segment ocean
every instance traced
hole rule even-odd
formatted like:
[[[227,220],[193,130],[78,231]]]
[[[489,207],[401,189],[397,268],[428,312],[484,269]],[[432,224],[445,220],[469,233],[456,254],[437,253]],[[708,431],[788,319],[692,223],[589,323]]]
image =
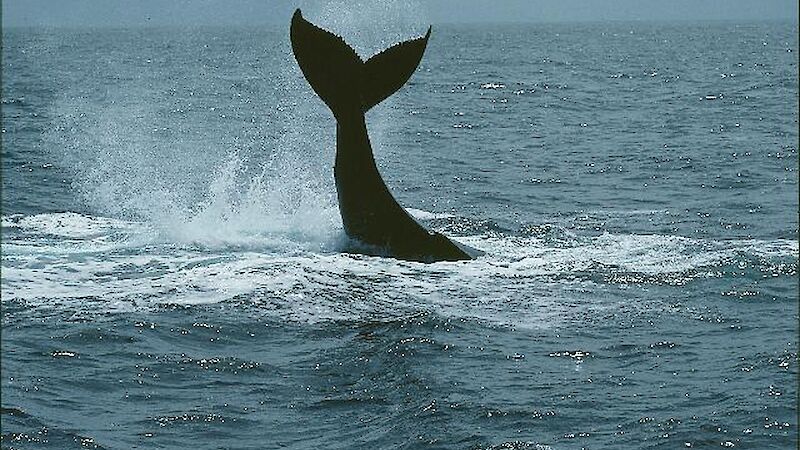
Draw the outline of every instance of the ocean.
[[[435,25],[420,67],[405,87],[366,116],[380,172],[399,202],[425,225],[486,253],[475,260],[426,264],[346,253],[333,178],[336,122],[302,77],[291,53],[286,24],[264,27],[3,28],[2,33],[2,448],[449,449],[647,449],[714,448],[790,449],[798,446],[798,23],[630,22]],[[415,18],[391,24],[325,9],[307,13],[309,19],[344,35],[366,57],[400,40],[424,33],[428,24]]]

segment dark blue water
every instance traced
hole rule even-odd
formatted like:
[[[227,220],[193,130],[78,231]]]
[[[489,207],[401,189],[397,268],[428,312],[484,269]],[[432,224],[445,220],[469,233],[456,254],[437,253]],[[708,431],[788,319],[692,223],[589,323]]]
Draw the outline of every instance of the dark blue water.
[[[427,265],[345,253],[332,176],[335,123],[303,79],[290,53],[287,28],[3,29],[2,136],[2,448],[410,448],[441,449],[714,448],[796,448],[798,378],[798,31],[796,23],[628,23],[436,26],[420,69],[404,89],[369,114],[368,124],[382,174],[401,203],[428,225],[487,253],[475,261]],[[416,18],[381,24],[379,11],[362,20],[331,9],[307,12],[308,17],[345,35],[365,56],[426,29]]]

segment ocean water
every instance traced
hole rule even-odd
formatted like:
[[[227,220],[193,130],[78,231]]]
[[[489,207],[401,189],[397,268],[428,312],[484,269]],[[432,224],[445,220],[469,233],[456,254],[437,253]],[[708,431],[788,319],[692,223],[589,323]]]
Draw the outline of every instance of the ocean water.
[[[2,448],[456,449],[705,448],[790,449],[798,446],[798,29],[796,23],[621,23],[435,26],[420,68],[403,89],[367,116],[379,169],[397,199],[425,224],[487,253],[475,261],[423,264],[345,253],[332,173],[335,139],[334,119],[304,81],[290,52],[287,27],[258,28],[2,29]],[[332,7],[307,11],[307,18],[343,34],[365,56],[425,30],[425,21],[407,10],[368,10],[357,16]]]

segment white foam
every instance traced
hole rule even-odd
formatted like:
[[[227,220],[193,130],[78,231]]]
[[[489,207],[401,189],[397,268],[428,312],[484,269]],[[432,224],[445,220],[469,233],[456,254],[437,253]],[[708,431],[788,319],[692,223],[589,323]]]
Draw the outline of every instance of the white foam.
[[[3,216],[1,225],[5,228],[19,228],[28,233],[34,233],[45,234],[57,237],[75,239],[89,239],[102,236],[111,231],[126,231],[130,229],[130,224],[123,221],[109,218],[88,216],[72,212],[51,214],[42,214],[27,216]]]
[[[414,208],[405,208],[407,212],[415,218],[419,220],[430,220],[439,219],[454,218],[455,215],[448,213],[436,213]]]
[[[246,245],[211,246],[166,239],[145,223],[66,213],[3,217],[3,226],[14,229],[2,241],[3,258],[2,301],[21,299],[37,307],[67,307],[99,311],[122,311],[168,304],[196,305],[229,301],[251,304],[282,319],[306,322],[367,318],[380,320],[429,312],[452,319],[474,319],[496,324],[532,328],[556,326],[576,314],[574,304],[582,303],[582,312],[612,307],[592,300],[599,290],[615,289],[615,282],[605,278],[613,273],[630,273],[668,280],[672,275],[687,280],[712,276],[717,267],[744,255],[769,259],[781,258],[798,259],[798,247],[795,241],[716,241],[657,235],[603,235],[595,237],[574,237],[558,242],[519,236],[471,236],[458,239],[487,253],[476,260],[427,264],[339,253],[332,249],[315,249],[304,236],[274,234],[274,240],[283,242],[282,246]]]

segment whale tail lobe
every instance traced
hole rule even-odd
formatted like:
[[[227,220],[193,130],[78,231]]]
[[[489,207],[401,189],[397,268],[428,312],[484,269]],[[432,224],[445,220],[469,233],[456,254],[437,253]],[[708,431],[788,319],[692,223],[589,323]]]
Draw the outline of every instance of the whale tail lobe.
[[[291,19],[290,36],[294,55],[305,77],[314,90],[331,110],[336,117],[355,108],[365,112],[391,95],[404,85],[416,69],[424,52],[431,31],[430,27],[425,36],[399,43],[364,61],[356,53],[342,38],[314,25],[303,18],[298,8]]]

